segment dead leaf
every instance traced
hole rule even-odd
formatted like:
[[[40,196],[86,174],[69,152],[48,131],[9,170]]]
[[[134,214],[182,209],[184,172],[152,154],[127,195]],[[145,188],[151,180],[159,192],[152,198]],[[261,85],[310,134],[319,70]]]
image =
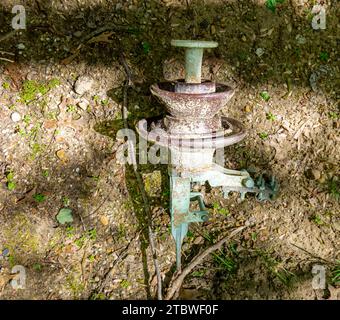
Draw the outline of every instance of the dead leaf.
[[[64,149],[61,149],[57,151],[56,154],[59,160],[60,160],[64,163],[67,163],[69,160]]]
[[[20,90],[22,82],[23,82],[23,77],[20,70],[21,70],[20,66],[18,64],[14,63],[10,63],[5,66],[6,73],[11,79],[13,84],[17,90]]]
[[[103,42],[108,43],[112,43],[113,41],[112,39],[108,39],[113,35],[113,32],[108,31],[101,34],[92,38],[88,41],[89,44],[94,43]]]
[[[44,128],[48,130],[49,129],[55,129],[57,125],[57,121],[55,120],[47,120],[45,121],[44,122]]]

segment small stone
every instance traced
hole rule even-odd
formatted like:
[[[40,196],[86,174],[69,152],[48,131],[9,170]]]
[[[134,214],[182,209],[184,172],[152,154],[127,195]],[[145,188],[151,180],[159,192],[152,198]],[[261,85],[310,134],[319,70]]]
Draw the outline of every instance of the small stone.
[[[92,22],[88,22],[87,24],[87,28],[88,27],[92,29],[94,29],[98,26],[96,24]]]
[[[45,129],[49,130],[50,129],[55,129],[57,126],[57,121],[55,120],[46,120],[43,125]]]
[[[253,110],[252,109],[250,105],[246,105],[244,109],[245,111],[245,112],[249,113]]]
[[[302,45],[306,43],[306,38],[301,35],[297,35],[296,38],[295,38],[298,44]]]
[[[77,80],[74,86],[74,90],[77,94],[82,95],[91,90],[94,84],[94,80],[86,76],[80,76]]]
[[[247,39],[245,35],[244,34],[241,38],[242,41],[245,42],[247,41]]]
[[[197,245],[203,243],[204,241],[203,237],[202,236],[198,236],[194,241],[193,243]]]
[[[340,231],[340,220],[336,221],[333,222],[333,227],[338,231]]]
[[[211,25],[211,33],[213,36],[216,32],[216,27],[213,25]]]
[[[312,172],[313,177],[315,180],[319,180],[321,177],[321,172],[319,170],[315,169],[313,169]]]
[[[19,43],[17,46],[18,49],[20,50],[24,50],[26,48],[24,44],[23,43]]]
[[[10,249],[6,248],[2,251],[2,256],[5,257],[7,257],[9,254],[9,250]]]
[[[322,184],[326,182],[326,178],[324,174],[322,174],[320,178],[319,177],[318,182]]]
[[[86,102],[82,101],[81,100],[78,104],[78,108],[79,106],[82,110],[86,111],[88,106],[88,104]]]
[[[257,48],[256,50],[256,54],[259,58],[260,57],[264,54],[264,49],[262,48]]]
[[[80,38],[82,35],[82,31],[76,31],[73,35],[78,38]]]
[[[100,222],[105,226],[107,226],[109,223],[109,218],[108,220],[107,216],[101,216],[100,218]]]
[[[19,122],[21,119],[21,115],[17,112],[13,112],[11,115],[11,120],[14,122]]]

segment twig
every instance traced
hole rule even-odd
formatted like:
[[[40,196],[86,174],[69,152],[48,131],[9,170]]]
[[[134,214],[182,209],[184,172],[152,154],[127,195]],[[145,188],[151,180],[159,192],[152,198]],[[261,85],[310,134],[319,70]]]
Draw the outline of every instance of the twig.
[[[17,33],[19,31],[17,30],[13,30],[1,36],[0,37],[0,42],[5,40],[11,37]]]
[[[157,255],[154,238],[153,229],[152,217],[150,205],[145,191],[142,178],[140,173],[139,173],[133,146],[132,142],[129,147],[129,151],[130,157],[134,172],[138,185],[140,191],[143,199],[144,205],[144,209],[147,217],[148,233],[149,241],[155,270],[157,277],[157,296],[158,300],[162,300],[162,280]],[[127,79],[124,88],[124,96],[122,110],[122,115],[125,128],[128,128],[127,114],[128,98],[128,90],[133,84],[132,74],[128,65],[122,52],[120,52],[120,59],[124,67]],[[134,153],[131,156],[130,152]]]
[[[185,278],[196,266],[203,262],[203,261],[208,255],[214,251],[219,249],[222,245],[238,234],[249,226],[245,225],[234,230],[227,236],[222,239],[218,242],[199,254],[193,259],[189,265],[185,267],[179,275],[171,281],[166,295],[165,300],[171,300],[174,296],[180,289]]]
[[[297,245],[293,243],[290,244],[292,245],[300,250],[301,250],[309,255],[314,258],[318,260],[321,260],[330,264],[332,264],[332,262],[316,255]]]
[[[109,199],[109,195],[107,195],[104,199],[94,211],[84,217],[85,218],[87,218],[93,215],[98,212],[107,201]]]
[[[0,60],[8,62],[14,63],[14,60],[11,60],[6,58],[0,57]]]
[[[11,52],[4,51],[0,51],[0,54],[4,54],[3,55],[7,54],[8,55],[15,56],[15,54]]]
[[[102,292],[106,285],[111,281],[112,275],[116,265],[121,261],[128,255],[127,253],[130,247],[138,237],[142,231],[141,229],[140,231],[136,233],[134,237],[129,242],[121,251],[118,256],[113,263],[111,268],[104,274],[104,278],[101,282],[99,286],[93,291],[92,292],[90,296],[95,292],[99,293]]]

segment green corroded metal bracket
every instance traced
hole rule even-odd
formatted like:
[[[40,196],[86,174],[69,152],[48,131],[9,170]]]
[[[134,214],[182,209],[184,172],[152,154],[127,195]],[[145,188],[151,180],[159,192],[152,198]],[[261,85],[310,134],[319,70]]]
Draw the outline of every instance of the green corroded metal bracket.
[[[180,176],[170,175],[170,187],[171,193],[170,202],[171,224],[172,234],[176,242],[176,258],[177,270],[181,270],[181,249],[182,243],[188,231],[188,225],[192,222],[203,222],[208,220],[208,212],[205,207],[202,195],[196,192],[191,192],[191,179],[179,177]],[[199,211],[190,211],[190,201],[198,201],[200,209]]]
[[[227,197],[230,192],[235,191],[240,193],[242,201],[245,197],[246,193],[255,193],[259,201],[270,201],[274,199],[278,192],[278,182],[272,177],[268,183],[261,175],[255,182],[246,170],[239,171],[227,169],[214,164],[210,170],[194,173],[186,172],[178,173],[175,169],[170,169],[170,202],[171,224],[172,234],[176,242],[176,260],[177,270],[181,271],[181,249],[184,238],[187,235],[189,223],[196,222],[204,222],[208,220],[208,212],[205,206],[202,194],[198,192],[191,192],[192,183],[201,183],[209,182],[211,187],[222,187],[225,197]],[[190,203],[193,201],[198,201],[200,211],[190,211]]]
[[[172,40],[171,43],[172,46],[181,47],[185,48],[185,68],[186,72],[185,81],[187,83],[192,83],[197,84],[201,83],[201,71],[203,56],[203,49],[214,48],[218,47],[218,42],[208,41],[182,40],[181,40]]]

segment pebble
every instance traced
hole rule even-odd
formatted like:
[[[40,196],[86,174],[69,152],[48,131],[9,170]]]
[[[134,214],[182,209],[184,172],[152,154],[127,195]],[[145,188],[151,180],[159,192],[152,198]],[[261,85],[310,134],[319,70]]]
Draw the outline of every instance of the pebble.
[[[5,257],[9,255],[9,249],[5,248],[2,253],[2,256]]]
[[[107,226],[109,223],[109,219],[105,216],[101,216],[100,218],[100,222],[105,226]]]
[[[17,46],[18,49],[20,50],[24,50],[26,48],[24,44],[23,43],[19,43]]]
[[[74,86],[74,90],[77,94],[82,95],[91,90],[94,84],[94,80],[89,77],[85,76],[80,76],[77,80]]]
[[[84,102],[85,101],[80,101],[78,104],[78,105],[82,110],[86,111],[88,106],[88,103]]]
[[[73,35],[78,38],[80,38],[82,35],[82,31],[76,31]]]
[[[338,221],[334,221],[333,224],[334,228],[338,231],[340,231],[340,220]]]
[[[252,109],[250,105],[246,105],[244,109],[245,111],[245,112],[249,113],[253,110]]]
[[[296,40],[298,44],[302,44],[302,45],[306,43],[306,38],[299,34],[299,35],[296,36]]]
[[[257,48],[256,50],[256,54],[259,58],[260,57],[264,54],[264,49],[262,48]]]
[[[319,180],[321,177],[321,172],[319,170],[315,169],[313,169],[312,172],[312,174],[315,180]]]
[[[19,122],[21,119],[21,115],[17,112],[13,112],[11,115],[11,120],[14,122]]]

